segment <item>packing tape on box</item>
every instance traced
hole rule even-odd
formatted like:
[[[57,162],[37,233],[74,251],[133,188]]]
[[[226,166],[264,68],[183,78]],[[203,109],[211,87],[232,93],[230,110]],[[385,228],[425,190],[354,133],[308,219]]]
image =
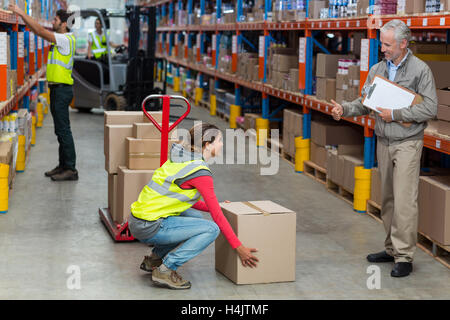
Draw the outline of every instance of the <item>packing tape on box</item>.
[[[247,201],[244,201],[243,203],[248,206],[256,210],[261,212],[264,216],[266,216],[270,215],[270,213],[260,208],[255,205],[254,205]]]
[[[160,155],[162,155],[158,152],[150,152],[146,153],[130,153],[129,156],[131,158],[160,158]]]

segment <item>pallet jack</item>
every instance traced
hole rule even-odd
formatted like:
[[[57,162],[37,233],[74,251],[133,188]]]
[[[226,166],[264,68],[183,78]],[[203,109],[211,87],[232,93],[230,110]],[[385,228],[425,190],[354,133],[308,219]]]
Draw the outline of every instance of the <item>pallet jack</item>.
[[[142,101],[142,109],[147,118],[150,120],[161,133],[161,142],[160,165],[161,166],[167,161],[168,155],[169,134],[190,112],[191,106],[188,100],[184,96],[170,95],[149,95]],[[128,228],[128,223],[127,221],[122,224],[120,224],[114,221],[110,213],[108,208],[99,208],[99,213],[101,221],[102,221],[115,242],[125,242],[134,241],[135,239],[131,234]],[[169,127],[170,114],[171,100],[181,100],[186,103],[187,109],[185,113],[170,126]],[[162,121],[161,125],[147,112],[146,107],[147,102],[152,102],[149,100],[160,100],[157,102],[162,102]],[[175,107],[180,105],[171,105]]]

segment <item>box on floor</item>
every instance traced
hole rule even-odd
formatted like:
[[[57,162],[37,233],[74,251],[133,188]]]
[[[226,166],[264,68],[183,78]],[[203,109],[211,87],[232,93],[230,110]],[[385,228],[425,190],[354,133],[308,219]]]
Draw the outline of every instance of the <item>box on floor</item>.
[[[296,265],[295,255],[296,251],[296,213],[271,201],[252,201],[244,202],[221,203],[222,211],[239,239],[248,247],[259,249],[254,255],[260,260],[256,269],[243,267],[237,254],[221,233],[215,241],[215,268],[236,284],[248,284],[295,281]],[[282,261],[283,268],[280,270],[280,261]]]
[[[443,245],[450,245],[450,176],[430,176],[428,177],[420,177],[419,184],[419,231],[429,236],[429,237]]]

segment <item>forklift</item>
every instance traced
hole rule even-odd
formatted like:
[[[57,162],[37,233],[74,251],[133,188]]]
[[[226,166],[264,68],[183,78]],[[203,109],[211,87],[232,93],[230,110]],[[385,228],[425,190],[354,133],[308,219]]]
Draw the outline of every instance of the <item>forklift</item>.
[[[86,9],[80,11],[81,26],[90,19],[99,18],[106,38],[107,53],[98,60],[89,59],[81,50],[77,50],[74,60],[73,73],[74,83],[73,87],[74,93],[74,102],[73,107],[81,111],[89,111],[93,108],[101,108],[107,110],[119,110],[132,111],[141,110],[141,102],[148,96],[152,94],[166,94],[166,83],[164,79],[163,88],[155,87],[154,76],[155,64],[157,60],[155,56],[156,14],[156,7],[126,6],[124,10],[98,9]],[[124,18],[128,27],[128,46],[122,45],[115,48],[113,54],[111,49],[109,32],[110,22],[114,18]],[[152,100],[146,108],[150,111],[162,110],[161,103],[157,100]],[[146,39],[141,39],[141,20],[147,21]],[[141,40],[146,40],[147,45],[145,49],[140,48]],[[163,62],[165,73],[167,72],[167,64]],[[83,32],[83,28],[74,32]]]

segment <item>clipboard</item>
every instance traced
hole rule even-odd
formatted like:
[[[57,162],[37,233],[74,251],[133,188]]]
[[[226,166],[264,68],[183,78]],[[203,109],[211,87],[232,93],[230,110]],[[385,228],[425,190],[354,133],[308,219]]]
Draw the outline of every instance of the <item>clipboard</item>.
[[[423,98],[418,94],[399,85],[377,74],[372,81],[369,87],[366,88],[362,103],[365,106],[379,113],[379,111],[375,108],[381,107],[381,108],[397,110],[398,109],[407,108],[411,106],[422,102]],[[412,123],[398,122],[406,127],[410,127]]]

